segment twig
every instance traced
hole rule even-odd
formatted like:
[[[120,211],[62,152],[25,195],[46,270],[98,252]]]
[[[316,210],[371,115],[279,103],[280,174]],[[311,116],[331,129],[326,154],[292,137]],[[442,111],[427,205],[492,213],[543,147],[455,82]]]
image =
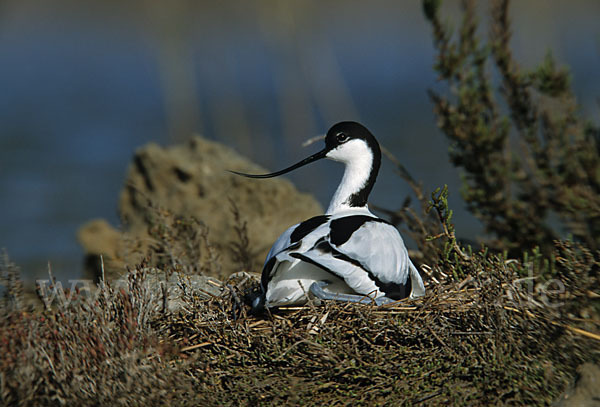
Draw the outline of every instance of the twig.
[[[318,136],[317,136],[310,138],[302,143],[302,147],[306,147],[309,146],[318,141],[325,139],[326,136],[324,135],[320,135]]]
[[[199,348],[211,345],[214,344],[211,342],[203,342],[201,343],[185,347],[180,350],[182,352],[184,352]]]
[[[600,334],[598,334],[565,324],[550,320],[547,318],[541,317],[546,320],[552,324],[589,338],[600,341]],[[503,308],[507,310],[520,313],[524,313],[528,316],[533,318],[537,318],[538,316],[526,310],[520,310],[512,307],[504,306]]]

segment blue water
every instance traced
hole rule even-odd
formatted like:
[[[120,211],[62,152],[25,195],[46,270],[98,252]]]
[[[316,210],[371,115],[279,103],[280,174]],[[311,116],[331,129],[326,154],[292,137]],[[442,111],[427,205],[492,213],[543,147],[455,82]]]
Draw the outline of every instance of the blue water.
[[[447,161],[447,143],[437,129],[426,89],[436,86],[430,33],[417,2],[377,2],[375,6],[361,2],[333,1],[322,7],[316,2],[241,2],[218,6],[194,5],[190,10],[131,3],[57,1],[50,4],[13,0],[0,7],[0,243],[30,278],[44,275],[49,261],[56,275],[75,278],[80,272],[82,253],[74,236],[80,224],[100,216],[119,226],[115,208],[126,170],[135,148],[151,141],[166,145],[195,132],[229,145],[270,169],[281,168],[315,151],[318,147],[300,148],[302,141],[324,131],[337,120],[361,120],[428,189],[448,183],[459,234],[474,239],[482,229],[465,211],[459,198],[459,175]],[[600,91],[600,41],[600,3],[591,0],[569,2],[569,7],[556,0],[520,3],[513,8],[515,53],[525,67],[535,65],[551,47],[560,63],[571,65],[574,85],[584,113],[597,120]],[[342,171],[334,163],[320,163],[289,176],[301,190],[314,193],[325,207]],[[398,207],[410,190],[394,173],[391,163],[385,162],[371,201],[381,206]]]

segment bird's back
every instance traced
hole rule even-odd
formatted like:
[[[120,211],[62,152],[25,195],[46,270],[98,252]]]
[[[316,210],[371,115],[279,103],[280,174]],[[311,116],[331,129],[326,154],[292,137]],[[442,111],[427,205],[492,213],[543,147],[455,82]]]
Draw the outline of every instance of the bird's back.
[[[274,244],[267,257],[263,271],[262,287],[266,295],[267,306],[283,305],[286,299],[293,298],[295,302],[303,301],[311,281],[318,279],[330,282],[329,291],[338,290],[342,293],[353,293],[378,297],[385,296],[395,300],[405,298],[415,293],[424,291],[423,283],[411,262],[401,237],[394,226],[373,215],[367,210],[355,210],[344,213],[318,216],[293,226],[285,231]],[[285,298],[275,295],[276,292],[285,293]],[[291,296],[291,290],[297,291]],[[297,281],[305,281],[299,285]]]

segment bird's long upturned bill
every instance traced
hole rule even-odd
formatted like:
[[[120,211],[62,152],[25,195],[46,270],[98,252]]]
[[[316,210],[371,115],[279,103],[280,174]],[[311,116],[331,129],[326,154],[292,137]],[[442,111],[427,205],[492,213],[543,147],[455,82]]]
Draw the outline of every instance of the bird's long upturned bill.
[[[250,174],[234,171],[229,172],[242,176],[250,178],[269,178],[279,176],[287,173],[325,157],[328,151],[327,149],[324,149],[316,153],[289,167],[279,171],[271,173],[265,174]]]

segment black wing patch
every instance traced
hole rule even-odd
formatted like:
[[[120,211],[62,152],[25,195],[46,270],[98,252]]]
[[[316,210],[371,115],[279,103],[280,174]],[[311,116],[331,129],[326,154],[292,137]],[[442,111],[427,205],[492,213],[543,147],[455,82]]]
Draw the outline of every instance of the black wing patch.
[[[273,256],[265,265],[262,272],[261,279],[261,285],[263,289],[263,292],[266,293],[269,281],[272,279],[272,270],[277,260],[276,256]]]
[[[328,215],[319,215],[302,222],[296,227],[290,236],[290,243],[294,243],[299,241],[318,227],[322,224],[328,221],[329,217]]]
[[[402,283],[390,282],[383,282],[367,268],[358,261],[335,249],[325,240],[325,239],[321,239],[315,244],[315,248],[323,253],[330,254],[335,258],[348,262],[360,268],[366,272],[368,276],[385,295],[387,297],[394,300],[400,300],[408,297],[411,293],[412,287],[410,276],[407,275],[406,282]],[[324,266],[318,266],[322,268]]]
[[[382,219],[364,215],[354,215],[352,216],[348,216],[335,219],[331,221],[330,230],[330,240],[332,244],[338,246],[347,242],[355,231],[359,229],[362,225],[369,221],[385,223],[389,223]]]

